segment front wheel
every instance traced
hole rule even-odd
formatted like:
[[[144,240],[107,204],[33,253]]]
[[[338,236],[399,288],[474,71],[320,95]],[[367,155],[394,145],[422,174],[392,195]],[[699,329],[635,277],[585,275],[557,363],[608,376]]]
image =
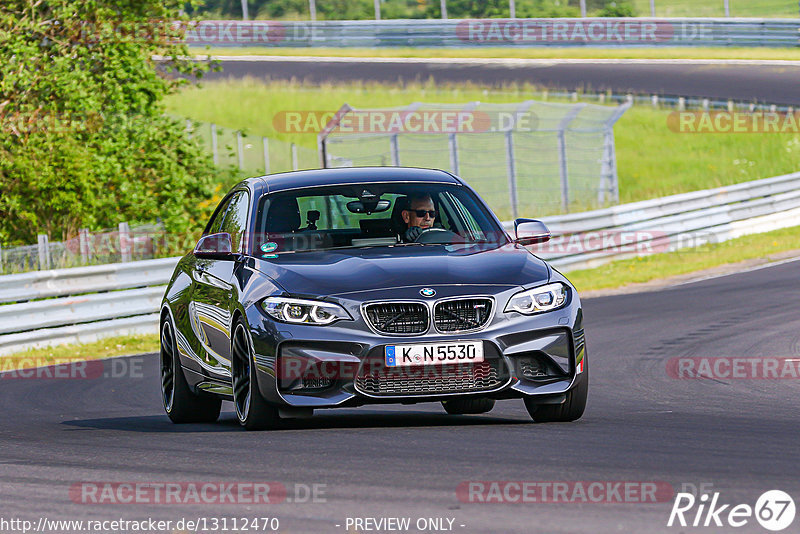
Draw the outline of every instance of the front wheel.
[[[242,426],[248,430],[259,430],[272,429],[278,427],[280,423],[280,417],[277,408],[267,403],[263,398],[258,388],[256,373],[253,357],[254,353],[252,342],[249,332],[243,321],[239,319],[236,324],[232,341],[232,380],[234,404],[238,420]]]
[[[162,400],[166,412],[172,423],[204,423],[213,422],[218,419],[221,408],[221,399],[209,394],[203,394],[199,395],[192,392],[188,385],[180,363],[180,358],[177,350],[176,338],[171,321],[168,317],[163,323],[161,329],[160,363]]]
[[[527,411],[534,421],[539,422],[570,422],[579,419],[584,413],[587,401],[589,376],[588,373],[588,362],[584,354],[583,369],[583,380],[575,387],[566,393],[566,400],[561,404],[537,404],[535,397],[524,398],[524,401]]]

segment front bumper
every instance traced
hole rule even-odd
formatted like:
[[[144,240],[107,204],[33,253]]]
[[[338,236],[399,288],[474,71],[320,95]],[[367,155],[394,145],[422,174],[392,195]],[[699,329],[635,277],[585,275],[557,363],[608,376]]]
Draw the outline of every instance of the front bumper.
[[[520,398],[531,396],[559,397],[586,378],[581,371],[586,352],[583,336],[583,317],[579,299],[573,291],[567,307],[535,316],[498,312],[483,330],[466,334],[443,335],[433,332],[417,337],[380,335],[369,328],[358,310],[358,301],[347,307],[355,321],[343,321],[327,326],[293,325],[272,321],[254,306],[247,312],[254,343],[258,387],[265,400],[281,407],[323,408],[392,403],[411,403],[439,401],[466,396],[479,396],[497,399]],[[480,341],[483,345],[486,365],[430,366],[403,369],[404,376],[390,376],[397,368],[382,368],[386,345],[447,342]],[[509,295],[497,295],[498,302],[506,302]]]

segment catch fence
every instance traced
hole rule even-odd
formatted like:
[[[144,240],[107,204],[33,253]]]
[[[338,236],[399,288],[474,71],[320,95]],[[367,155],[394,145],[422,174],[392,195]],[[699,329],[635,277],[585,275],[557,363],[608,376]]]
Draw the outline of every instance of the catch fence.
[[[375,110],[357,110],[345,104],[320,134],[318,142],[321,164],[326,167],[371,166],[410,166],[446,169],[464,178],[488,203],[501,218],[515,218],[523,213],[553,214],[589,210],[618,203],[619,194],[613,126],[631,105],[627,102],[615,107],[583,103],[557,103],[529,100],[512,104],[428,104],[416,103],[406,107]]]

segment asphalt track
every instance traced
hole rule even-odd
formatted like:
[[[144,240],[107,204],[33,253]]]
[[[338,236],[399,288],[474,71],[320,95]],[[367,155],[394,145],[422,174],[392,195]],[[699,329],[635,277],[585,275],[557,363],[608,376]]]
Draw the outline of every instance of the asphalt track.
[[[800,380],[726,379],[674,379],[665,371],[668,359],[679,356],[800,358],[800,260],[649,293],[597,298],[584,301],[591,372],[590,402],[584,418],[572,424],[533,424],[519,401],[501,401],[489,415],[447,416],[438,404],[321,412],[310,419],[296,420],[285,430],[257,433],[240,429],[227,403],[219,424],[177,426],[169,423],[160,405],[157,359],[152,355],[123,359],[122,377],[87,379],[0,379],[0,518],[85,519],[171,519],[205,517],[279,517],[281,533],[346,533],[346,517],[454,517],[454,533],[691,532],[699,530],[665,527],[673,503],[564,503],[494,504],[461,502],[455,491],[461,481],[665,481],[678,491],[685,484],[712,484],[722,503],[754,503],[765,490],[780,489],[800,500],[798,403]],[[324,484],[324,503],[289,502],[265,505],[216,505],[84,504],[70,500],[69,487],[86,481],[131,482],[279,481],[293,494],[298,485]],[[752,520],[738,532],[766,532]],[[799,518],[787,532],[798,532]],[[728,533],[729,527],[703,530]]]
[[[220,59],[221,71],[207,74],[204,79],[253,77],[259,79],[287,80],[294,79],[309,83],[368,81],[403,84],[408,82],[433,80],[450,83],[472,83],[496,87],[515,82],[569,90],[629,92],[660,95],[702,97],[783,105],[800,105],[800,65],[796,62],[765,62],[697,60],[590,60],[440,59],[240,57],[229,56]]]

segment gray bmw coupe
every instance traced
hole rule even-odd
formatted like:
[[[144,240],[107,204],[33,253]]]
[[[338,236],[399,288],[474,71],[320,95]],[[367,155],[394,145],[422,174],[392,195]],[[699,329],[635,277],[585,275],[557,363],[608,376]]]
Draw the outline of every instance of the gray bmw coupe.
[[[444,171],[393,167],[301,171],[248,179],[235,186],[217,207],[194,251],[180,260],[167,288],[160,313],[162,394],[166,413],[175,423],[216,421],[223,400],[232,400],[240,423],[248,429],[276,428],[284,418],[310,416],[315,409],[362,406],[366,404],[440,402],[449,414],[476,414],[491,411],[496,400],[520,398],[535,422],[574,421],[583,415],[588,391],[588,368],[579,296],[567,279],[525,247],[548,240],[549,232],[539,220],[517,219],[513,240],[487,206],[464,181]]]

